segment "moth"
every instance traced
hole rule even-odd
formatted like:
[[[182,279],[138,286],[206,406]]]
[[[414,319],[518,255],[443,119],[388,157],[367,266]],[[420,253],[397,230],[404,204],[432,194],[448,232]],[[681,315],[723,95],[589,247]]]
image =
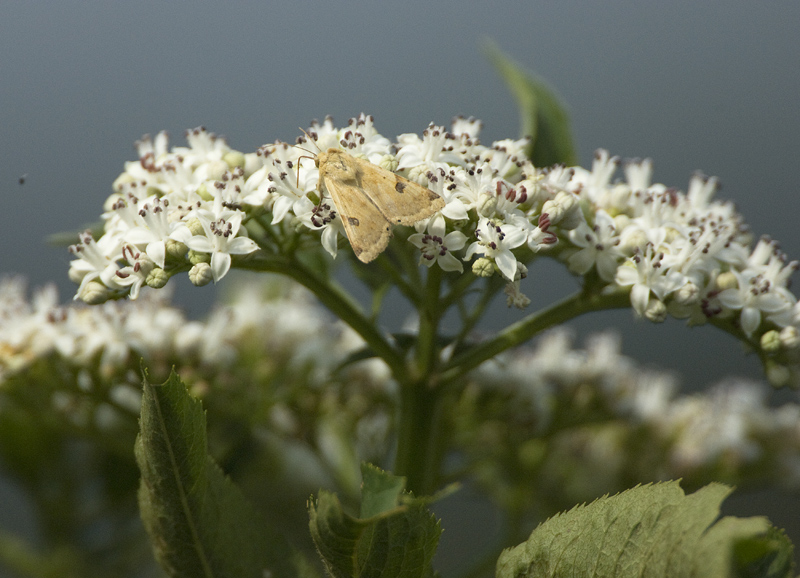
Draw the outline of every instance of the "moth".
[[[392,225],[409,226],[434,214],[445,206],[445,200],[433,191],[363,159],[357,158],[341,149],[331,148],[324,152],[320,152],[313,157],[319,170],[318,191],[322,199],[324,190],[330,195],[342,220],[346,235],[358,259],[365,263],[372,261],[385,250],[392,236]]]

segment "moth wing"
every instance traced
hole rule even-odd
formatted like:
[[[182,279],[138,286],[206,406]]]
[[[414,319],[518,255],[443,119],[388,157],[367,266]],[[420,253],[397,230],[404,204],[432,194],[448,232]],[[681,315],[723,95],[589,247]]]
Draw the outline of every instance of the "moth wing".
[[[324,186],[332,198],[344,226],[345,232],[357,258],[366,264],[373,260],[386,249],[392,235],[390,224],[384,215],[366,194],[356,186],[341,181],[333,178],[323,178]]]
[[[409,226],[434,214],[445,206],[445,200],[434,192],[427,188],[363,159],[351,157],[358,167],[359,183],[363,190],[390,223]]]

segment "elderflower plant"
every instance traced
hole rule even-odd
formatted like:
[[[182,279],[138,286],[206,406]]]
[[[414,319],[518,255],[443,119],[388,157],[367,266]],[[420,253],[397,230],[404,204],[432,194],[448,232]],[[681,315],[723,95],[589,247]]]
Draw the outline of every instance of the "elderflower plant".
[[[622,161],[599,149],[590,168],[575,166],[564,112],[552,93],[495,54],[499,67],[521,99],[526,137],[481,143],[479,120],[461,117],[389,139],[365,113],[339,128],[331,118],[313,122],[293,144],[276,141],[245,154],[201,127],[187,132],[187,146],[171,148],[165,132],[137,143],[139,159],[126,164],[102,210],[103,231],[81,233],[69,274],[78,285],[75,304],[61,308],[47,290],[28,305],[17,282],[0,289],[0,457],[19,439],[37,439],[39,451],[18,461],[45,513],[52,502],[68,504],[46,523],[48,543],[87,555],[61,556],[46,567],[49,575],[123,575],[98,555],[136,533],[123,558],[142,556],[135,543],[148,536],[158,565],[171,576],[348,576],[427,578],[437,575],[434,557],[442,527],[428,507],[456,492],[464,480],[503,513],[500,532],[481,534],[485,555],[468,560],[463,576],[589,575],[725,576],[768,567],[769,576],[792,576],[791,543],[763,518],[716,518],[730,483],[749,488],[767,484],[795,493],[800,486],[800,412],[793,402],[771,409],[758,385],[732,380],[704,394],[681,396],[672,377],[635,367],[612,336],[595,337],[582,351],[563,330],[543,333],[585,313],[623,307],[653,323],[672,317],[711,324],[733,335],[758,354],[773,385],[800,385],[800,307],[788,284],[798,262],[788,260],[770,238],[754,239],[732,203],[716,199],[717,180],[695,174],[685,192],[652,182],[651,160]],[[441,198],[413,226],[395,226],[393,241],[368,264],[354,258],[336,202],[320,181],[319,153],[334,148],[426,187]],[[227,283],[234,269],[271,274],[254,290],[239,282],[232,302],[203,321],[188,321],[152,293],[185,272],[193,284]],[[540,310],[532,286],[542,257],[556,260],[581,280],[580,290]],[[501,293],[520,319],[493,334],[482,333],[481,320]],[[413,313],[401,331],[389,334],[378,322],[396,299],[405,299]],[[366,308],[332,272],[340,264],[350,264],[371,298]],[[73,443],[106,469],[68,467]],[[82,487],[96,488],[90,513],[74,505]],[[143,528],[131,532],[131,503],[136,499]],[[21,415],[38,415],[36,437]],[[0,557],[15,551],[0,534]],[[70,523],[88,531],[64,534]],[[566,509],[531,532],[533,524]]]

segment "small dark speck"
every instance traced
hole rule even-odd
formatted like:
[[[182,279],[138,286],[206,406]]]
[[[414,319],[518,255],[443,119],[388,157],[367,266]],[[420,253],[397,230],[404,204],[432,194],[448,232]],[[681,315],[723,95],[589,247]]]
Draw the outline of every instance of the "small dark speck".
[[[27,176],[27,173],[19,177],[18,181],[19,183],[19,185],[24,185],[28,175]]]

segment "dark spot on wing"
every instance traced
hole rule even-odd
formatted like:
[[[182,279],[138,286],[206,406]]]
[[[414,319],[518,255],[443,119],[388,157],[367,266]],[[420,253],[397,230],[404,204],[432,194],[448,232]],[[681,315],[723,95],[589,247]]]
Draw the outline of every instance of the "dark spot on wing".
[[[348,221],[351,225],[356,226],[356,227],[360,225],[360,223],[358,219],[354,217],[347,217]]]
[[[406,186],[406,184],[400,181],[396,181],[395,188],[396,192],[403,194]]]

